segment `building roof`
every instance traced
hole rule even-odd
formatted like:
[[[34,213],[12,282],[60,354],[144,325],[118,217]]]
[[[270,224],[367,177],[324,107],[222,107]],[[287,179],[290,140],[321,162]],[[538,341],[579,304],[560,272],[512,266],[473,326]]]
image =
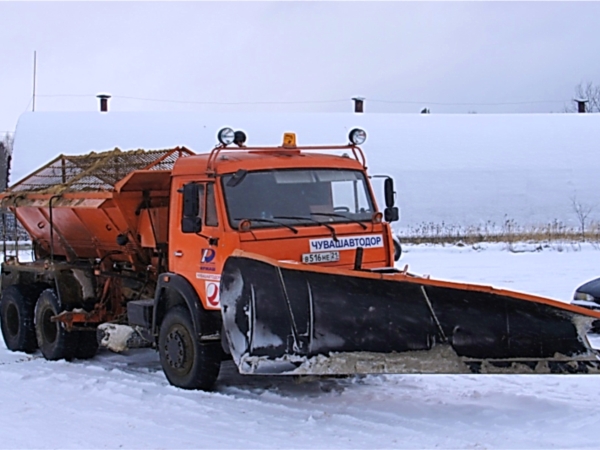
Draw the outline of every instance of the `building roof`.
[[[162,149],[184,146],[198,153],[207,153],[217,144],[216,133],[224,126],[245,130],[249,145],[281,145],[283,132],[296,132],[299,145],[346,144],[349,130],[359,126],[367,131],[368,137],[363,147],[371,174],[387,174],[395,177],[399,203],[403,210],[402,223],[441,222],[471,223],[491,220],[499,224],[508,218],[536,223],[572,217],[572,196],[585,203],[596,202],[600,186],[600,159],[595,148],[600,139],[600,114],[522,114],[506,115],[466,114],[462,115],[412,114],[296,113],[292,114],[244,113],[235,114],[123,112],[95,113],[55,113],[35,112],[22,115],[16,128],[11,181],[17,180],[61,154],[72,155],[111,149]]]

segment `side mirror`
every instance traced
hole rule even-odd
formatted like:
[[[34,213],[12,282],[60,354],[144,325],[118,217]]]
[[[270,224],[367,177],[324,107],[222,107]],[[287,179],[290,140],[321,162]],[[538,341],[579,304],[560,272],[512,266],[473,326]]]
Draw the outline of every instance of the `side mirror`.
[[[396,207],[386,207],[384,211],[384,218],[387,223],[397,221],[399,220],[399,209]]]
[[[393,179],[389,177],[387,177],[384,182],[384,190],[386,209],[388,209],[394,206],[395,201],[394,196],[394,194],[395,196]]]
[[[182,232],[185,233],[198,233],[202,228],[202,222],[200,217],[198,217],[199,211],[199,201],[200,185],[193,183],[189,183],[184,185],[182,190],[179,191],[183,193],[183,215],[181,224]]]
[[[197,233],[201,231],[202,227],[201,218],[199,217],[183,217],[181,223],[182,233]]]

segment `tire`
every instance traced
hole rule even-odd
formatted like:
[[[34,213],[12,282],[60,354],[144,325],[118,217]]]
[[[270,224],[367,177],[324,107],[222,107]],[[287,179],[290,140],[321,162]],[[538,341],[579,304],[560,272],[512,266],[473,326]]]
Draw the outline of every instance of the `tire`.
[[[175,306],[167,311],[166,315],[161,325],[159,336],[159,352],[162,368],[170,384],[185,389],[192,389],[211,390],[214,386],[220,370],[221,354],[222,349],[219,343],[201,344],[195,336],[193,324],[187,308],[180,306]]]
[[[60,323],[51,321],[50,318],[64,311],[53,289],[46,289],[40,294],[35,307],[35,326],[37,341],[39,347],[46,360],[61,360],[59,359],[71,360],[76,355],[77,347],[77,332],[68,332]]]
[[[34,312],[35,302],[37,298],[36,292],[34,287],[28,287],[21,285],[12,285],[3,290],[0,302],[0,323],[4,340],[8,349],[12,351],[20,351],[28,353],[32,353],[38,348],[37,344],[34,323]]]
[[[75,353],[75,358],[80,359],[89,359],[93,358],[96,354],[99,346],[97,338],[97,334],[95,330],[93,331],[83,331],[71,332],[76,335],[77,347]]]

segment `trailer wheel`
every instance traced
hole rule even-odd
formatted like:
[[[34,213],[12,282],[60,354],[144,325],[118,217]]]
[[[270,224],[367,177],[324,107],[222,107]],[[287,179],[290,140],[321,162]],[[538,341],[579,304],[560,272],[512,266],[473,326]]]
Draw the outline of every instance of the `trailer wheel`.
[[[175,306],[167,311],[166,315],[161,325],[159,336],[159,352],[162,368],[168,380],[172,385],[185,389],[196,389],[209,390],[213,388],[219,373],[221,352],[220,343],[200,343],[195,336],[193,324],[187,308],[180,306]]]
[[[44,357],[48,360],[58,360],[62,359],[71,360],[75,355],[77,348],[77,332],[68,332],[60,323],[51,321],[51,317],[55,316],[63,311],[59,301],[53,289],[46,289],[40,294],[35,307],[35,326],[37,342]]]
[[[4,340],[8,349],[12,351],[22,351],[28,353],[34,352],[37,348],[36,337],[34,323],[34,310],[36,297],[31,287],[27,287],[22,285],[12,285],[3,290],[0,302],[0,323]]]

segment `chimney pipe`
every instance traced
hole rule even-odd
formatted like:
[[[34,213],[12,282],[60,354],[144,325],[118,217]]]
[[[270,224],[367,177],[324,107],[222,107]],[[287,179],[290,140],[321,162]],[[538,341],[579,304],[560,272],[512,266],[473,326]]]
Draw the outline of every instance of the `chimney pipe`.
[[[578,109],[578,113],[586,113],[586,103],[588,103],[588,100],[586,99],[575,99],[573,100],[577,103]]]
[[[354,101],[354,112],[357,113],[363,113],[364,111],[364,98],[360,97],[356,97],[351,99]]]
[[[97,97],[100,101],[100,112],[108,112],[108,101],[111,97],[111,95],[107,94],[98,94]]]

